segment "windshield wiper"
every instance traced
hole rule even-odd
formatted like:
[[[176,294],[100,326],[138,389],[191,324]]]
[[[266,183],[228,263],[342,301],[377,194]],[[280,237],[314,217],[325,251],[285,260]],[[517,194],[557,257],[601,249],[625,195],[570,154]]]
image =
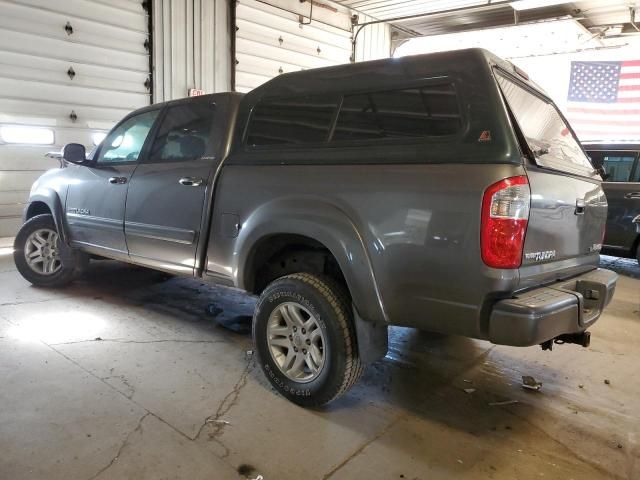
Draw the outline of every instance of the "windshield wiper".
[[[544,148],[532,149],[532,153],[533,153],[535,157],[540,157],[544,155],[549,154],[549,150],[550,149],[542,147]]]

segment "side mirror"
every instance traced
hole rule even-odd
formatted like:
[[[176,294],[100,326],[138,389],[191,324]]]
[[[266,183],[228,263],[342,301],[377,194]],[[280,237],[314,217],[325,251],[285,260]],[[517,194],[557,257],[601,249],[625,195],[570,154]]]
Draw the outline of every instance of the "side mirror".
[[[84,146],[80,144],[76,143],[69,143],[64,146],[62,150],[62,156],[64,160],[70,163],[78,164],[82,164],[86,162],[86,151]]]

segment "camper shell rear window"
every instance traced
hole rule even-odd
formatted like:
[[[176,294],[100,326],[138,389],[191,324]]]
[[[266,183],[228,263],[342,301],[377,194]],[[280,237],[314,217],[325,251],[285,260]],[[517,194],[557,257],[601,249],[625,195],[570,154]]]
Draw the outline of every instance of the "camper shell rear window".
[[[538,166],[549,168],[573,174],[590,176],[594,175],[594,169],[571,129],[553,102],[541,94],[511,78],[500,70],[496,70],[496,78],[507,105],[516,121],[528,148],[532,154]]]

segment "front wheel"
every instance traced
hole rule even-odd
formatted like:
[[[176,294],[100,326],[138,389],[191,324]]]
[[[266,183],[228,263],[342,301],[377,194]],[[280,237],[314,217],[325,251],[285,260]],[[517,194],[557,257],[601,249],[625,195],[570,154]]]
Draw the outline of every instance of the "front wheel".
[[[87,257],[84,253],[72,250],[61,241],[52,216],[48,214],[42,214],[29,219],[21,228],[14,241],[14,261],[19,272],[25,279],[36,286],[51,287],[59,287],[67,284],[73,279],[75,272],[85,266]]]
[[[309,407],[319,406],[330,402],[343,394],[358,380],[364,368],[359,358],[350,306],[342,287],[330,279],[306,273],[297,273],[282,277],[269,284],[262,294],[256,307],[253,322],[253,337],[259,362],[267,378],[279,392],[294,403]]]

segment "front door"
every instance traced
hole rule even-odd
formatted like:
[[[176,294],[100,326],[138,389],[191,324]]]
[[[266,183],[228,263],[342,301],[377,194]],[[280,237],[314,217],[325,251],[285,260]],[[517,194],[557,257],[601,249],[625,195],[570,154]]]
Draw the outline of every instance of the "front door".
[[[622,250],[626,254],[630,252],[637,237],[636,225],[633,223],[633,219],[640,214],[640,165],[638,165],[638,153],[631,151],[623,151],[619,152],[605,152],[602,159],[603,167],[609,176],[603,184],[608,204],[608,216],[606,232],[604,240],[605,247]]]
[[[66,216],[72,243],[83,245],[85,249],[116,258],[126,258],[127,252],[124,231],[124,218],[125,204],[129,182],[141,156],[150,131],[160,110],[154,109],[128,118],[115,127],[104,140],[95,155],[93,162],[85,166],[68,167],[77,169],[77,173],[69,187],[66,204]]]
[[[137,168],[131,180],[126,205],[125,234],[131,260],[137,263],[176,273],[193,273],[196,259],[196,250],[203,226],[203,213],[206,209],[206,193],[212,181],[215,162],[213,151],[215,147],[211,141],[215,106],[209,98],[191,100],[168,107],[164,112],[149,152],[145,159]]]

